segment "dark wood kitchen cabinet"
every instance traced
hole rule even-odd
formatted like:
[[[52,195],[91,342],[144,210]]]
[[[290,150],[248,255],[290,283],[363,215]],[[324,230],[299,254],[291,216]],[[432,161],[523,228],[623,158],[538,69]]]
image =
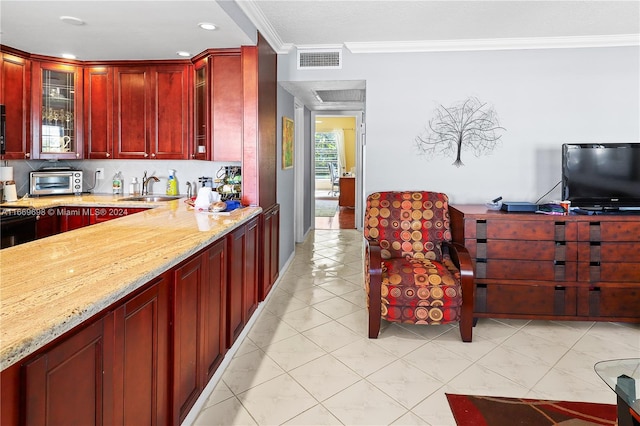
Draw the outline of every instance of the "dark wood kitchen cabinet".
[[[24,366],[25,388],[25,399],[24,422],[29,425],[66,425],[113,424],[108,417],[112,410],[104,410],[106,394],[112,386],[113,360],[112,356],[112,336],[105,336],[105,319],[101,318],[47,350]]]
[[[169,412],[168,405],[168,382],[169,304],[167,276],[163,275],[146,285],[144,289],[119,306],[108,312],[77,332],[64,337],[51,347],[23,365],[25,380],[25,403],[23,416],[26,424],[58,425],[69,424],[167,424]]]
[[[194,59],[194,145],[192,149],[192,158],[219,161],[229,161],[240,162],[242,158],[243,136],[243,100],[242,77],[242,63],[239,49],[217,49],[206,51]]]
[[[227,306],[227,346],[231,347],[242,331],[248,320],[257,307],[258,301],[258,255],[259,251],[258,242],[259,218],[254,218],[228,235],[228,275]]]
[[[130,424],[163,425],[168,423],[170,414],[169,405],[169,338],[170,334],[169,307],[169,285],[171,278],[169,274],[164,274],[145,285],[145,289],[124,303],[107,316],[107,335],[113,335],[113,370],[112,377],[113,383],[111,387],[105,387],[105,413],[108,413],[111,421],[104,424]]]
[[[277,56],[266,40],[258,33],[258,46],[242,46],[242,66],[244,107],[243,130],[242,176],[243,182],[242,201],[244,205],[259,205],[265,210],[276,204],[277,172],[276,138],[277,132]]]
[[[42,214],[36,216],[36,239],[39,239],[54,235],[60,232],[60,222],[58,216],[50,211],[46,211]]]
[[[0,104],[5,105],[6,122],[5,127],[6,159],[10,160],[19,159],[30,159],[30,153],[31,119],[30,115],[31,95],[31,60],[19,55],[20,52],[8,53],[3,45],[0,57]]]
[[[190,75],[191,65],[178,64],[174,65],[119,67],[114,68],[114,157],[121,159],[188,159],[189,139],[191,130],[189,113],[192,96]]]
[[[57,62],[46,60],[32,60],[32,99],[31,103],[32,131],[32,141],[31,158],[55,160],[68,159],[83,159],[83,105],[82,66],[78,64]]]
[[[84,69],[84,116],[85,124],[84,128],[85,158],[90,159],[104,159],[113,158],[113,87],[114,83],[113,74],[113,67],[107,66],[91,66]]]
[[[272,208],[265,210],[262,216],[263,223],[262,226],[263,243],[262,248],[262,263],[261,284],[259,290],[259,301],[265,300],[273,285],[277,279],[279,274],[279,230],[280,208],[279,203],[272,207]]]
[[[222,360],[226,351],[225,325],[226,261],[226,241],[222,239],[215,243],[203,253],[176,268],[174,274],[173,298],[174,302],[174,326],[173,357],[174,361],[173,394],[173,424],[182,422]]]

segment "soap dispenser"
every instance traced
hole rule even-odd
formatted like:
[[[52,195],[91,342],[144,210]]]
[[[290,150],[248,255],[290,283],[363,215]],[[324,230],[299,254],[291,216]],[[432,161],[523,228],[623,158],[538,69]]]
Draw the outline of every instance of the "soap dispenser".
[[[169,169],[169,178],[167,182],[166,195],[175,196],[179,195],[178,194],[178,184],[176,179],[175,174],[176,171],[173,169]]]

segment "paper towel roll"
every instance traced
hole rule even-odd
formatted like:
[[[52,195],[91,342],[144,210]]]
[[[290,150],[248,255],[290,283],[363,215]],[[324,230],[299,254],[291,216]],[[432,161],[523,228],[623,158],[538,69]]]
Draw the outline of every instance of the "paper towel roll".
[[[11,202],[17,201],[17,194],[15,182],[11,181],[11,183],[9,184],[5,184],[3,193],[3,197],[4,201]]]
[[[0,166],[0,181],[12,181],[13,179],[13,167],[9,166]]]

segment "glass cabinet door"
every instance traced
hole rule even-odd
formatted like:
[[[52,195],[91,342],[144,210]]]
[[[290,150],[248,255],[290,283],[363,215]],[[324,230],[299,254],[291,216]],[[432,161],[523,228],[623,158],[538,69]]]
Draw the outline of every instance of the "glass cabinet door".
[[[34,120],[34,139],[38,145],[34,151],[38,153],[38,157],[42,159],[58,158],[63,159],[78,159],[82,157],[82,144],[81,133],[82,113],[80,108],[81,96],[79,92],[79,75],[76,67],[63,65],[41,63],[36,75],[40,80],[34,87],[39,99],[33,104],[39,107],[39,120]]]
[[[208,72],[208,60],[205,58],[195,63],[194,94],[194,143],[192,155],[193,159],[210,160],[209,139],[209,130],[208,118],[209,114],[208,101],[208,95],[207,91],[208,85],[207,70]]]

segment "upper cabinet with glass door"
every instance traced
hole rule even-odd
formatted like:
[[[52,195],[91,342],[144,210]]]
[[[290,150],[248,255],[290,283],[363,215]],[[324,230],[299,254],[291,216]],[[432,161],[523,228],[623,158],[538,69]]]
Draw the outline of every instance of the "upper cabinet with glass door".
[[[32,87],[32,138],[33,142],[32,153],[32,158],[41,159],[81,159],[83,146],[82,139],[82,68],[71,65],[34,61],[32,65],[33,82]]]

